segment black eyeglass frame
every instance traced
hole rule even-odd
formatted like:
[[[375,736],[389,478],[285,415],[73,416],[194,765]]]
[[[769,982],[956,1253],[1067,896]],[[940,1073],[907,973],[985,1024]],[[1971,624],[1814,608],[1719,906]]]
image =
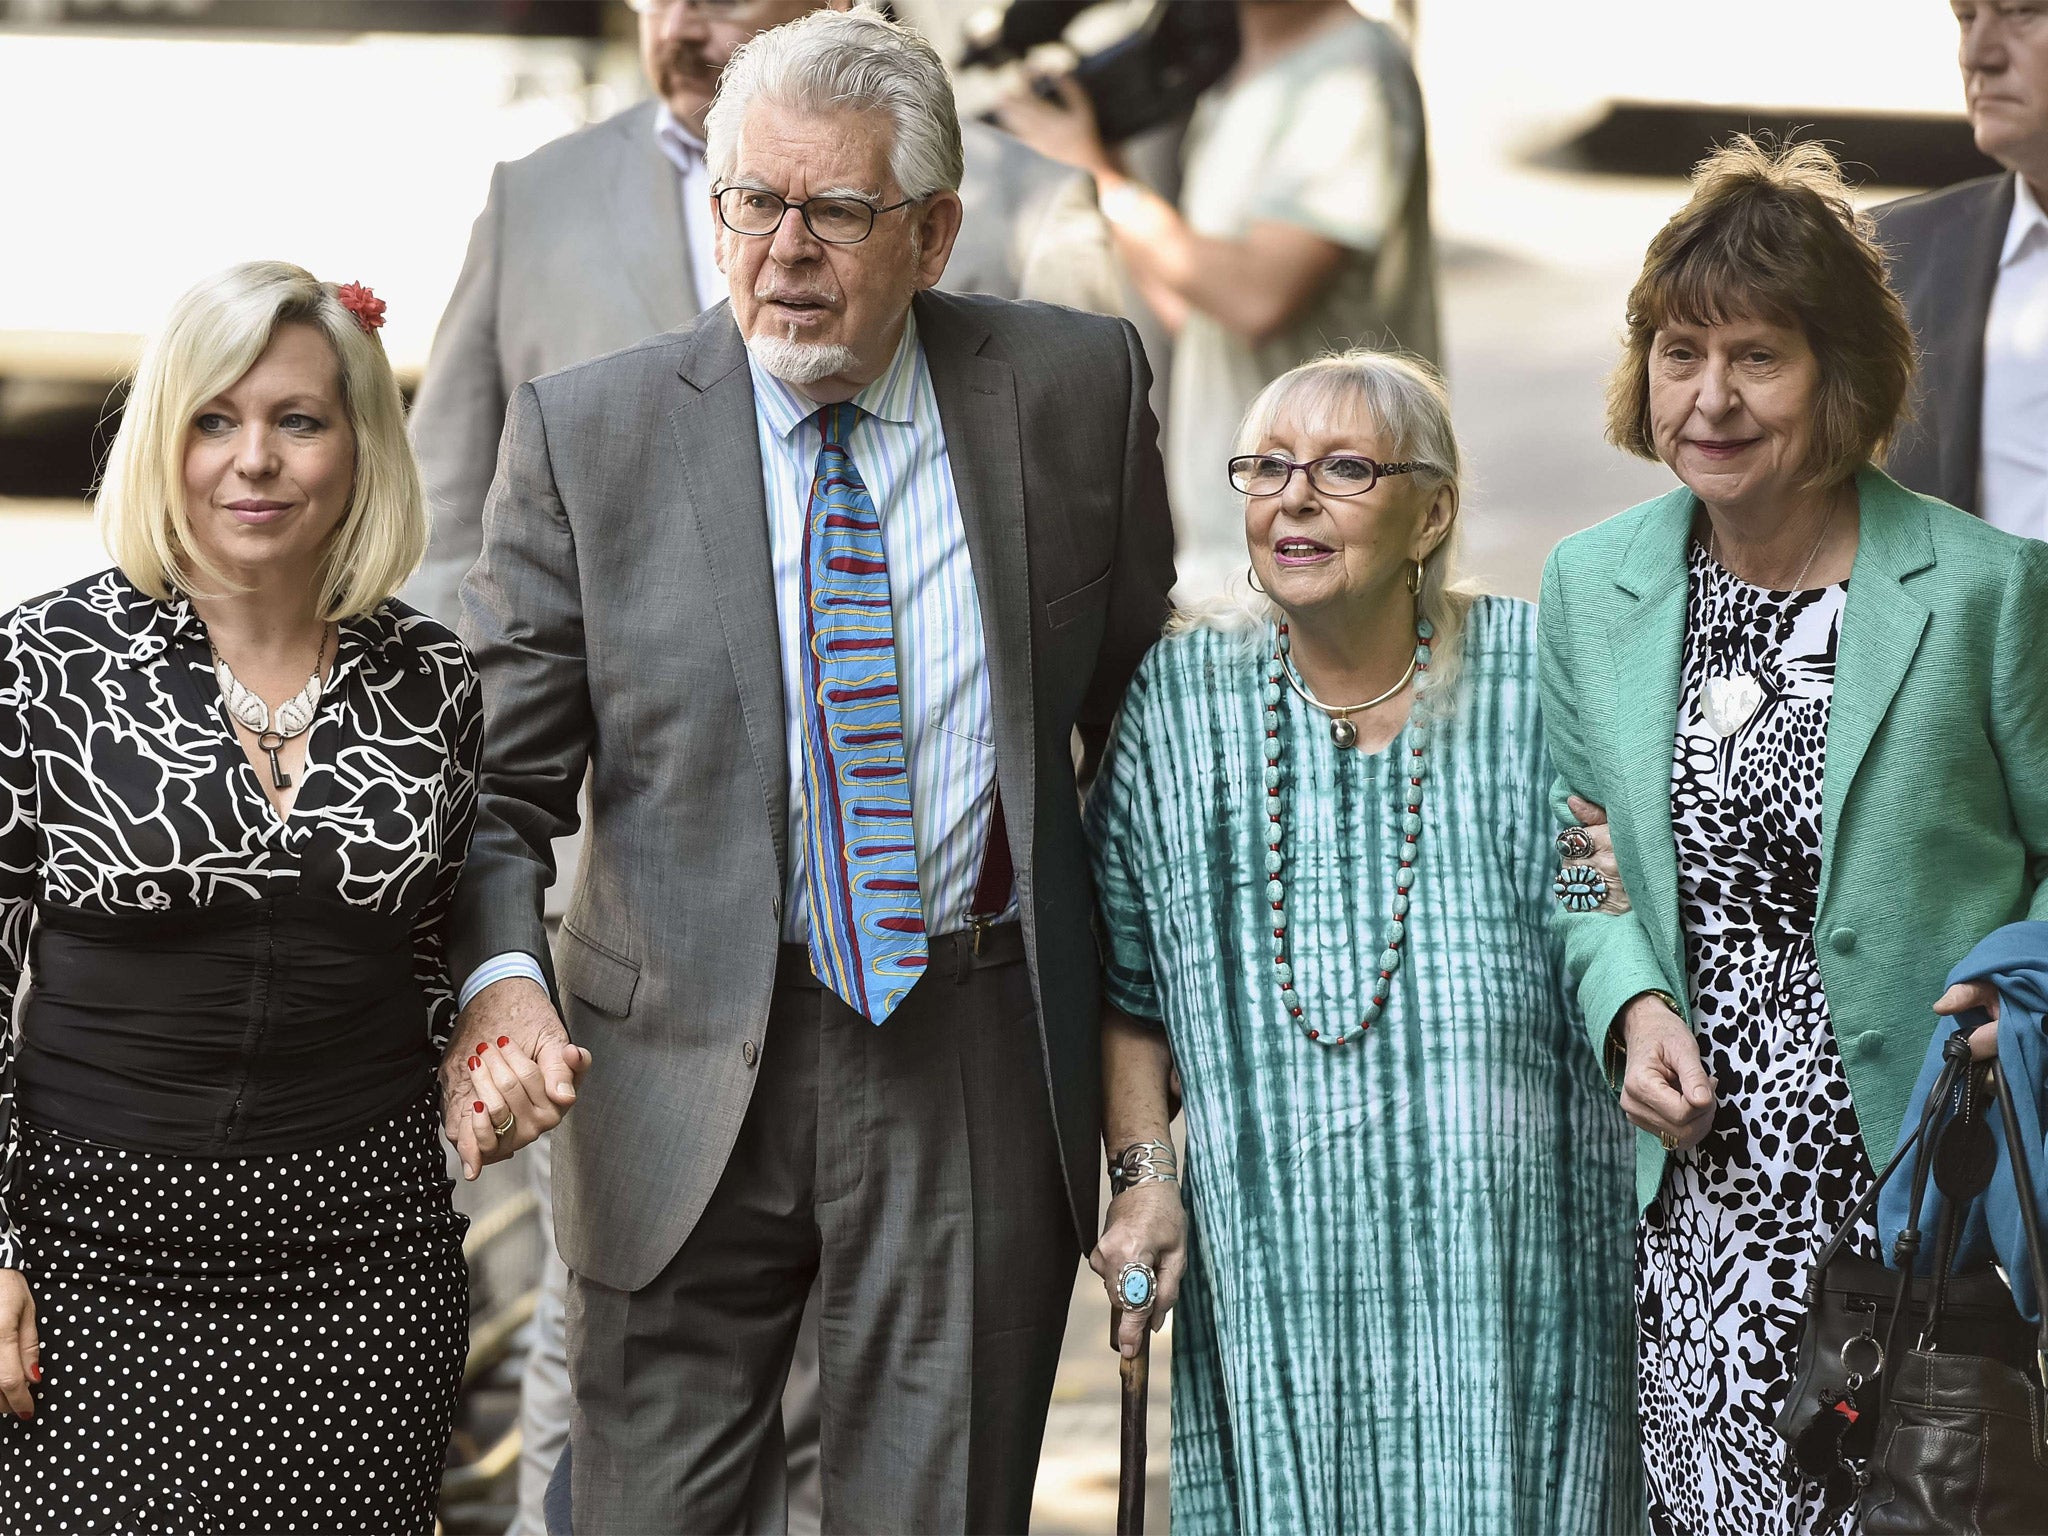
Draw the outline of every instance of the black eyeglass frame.
[[[795,208],[810,235],[823,243],[843,246],[861,243],[869,238],[880,215],[910,206],[924,199],[906,198],[889,205],[874,205],[859,197],[842,194],[825,195],[793,201],[764,188],[725,183],[713,190],[713,197],[720,221],[729,231],[747,238],[771,238],[778,232],[788,211]],[[865,208],[870,213],[867,228],[853,239],[842,239],[824,234],[811,222],[810,205],[820,202]],[[757,231],[739,228],[726,213],[724,196],[729,190],[774,198],[781,206],[774,223],[767,228]]]
[[[1228,461],[1227,472],[1233,488],[1244,495],[1273,496],[1284,494],[1296,471],[1305,473],[1313,489],[1335,497],[1349,497],[1367,494],[1385,477],[1434,468],[1425,461],[1401,461],[1383,464],[1365,455],[1354,453],[1340,453],[1325,455],[1306,462],[1297,462],[1275,452],[1234,456]],[[1353,489],[1333,488],[1318,478],[1316,472],[1321,466],[1333,461],[1362,464],[1372,471],[1371,478],[1362,486]],[[1254,491],[1240,481],[1240,465],[1248,466],[1262,461],[1270,461],[1287,465],[1287,474],[1279,486],[1269,491]],[[1249,478],[1248,467],[1243,478]]]

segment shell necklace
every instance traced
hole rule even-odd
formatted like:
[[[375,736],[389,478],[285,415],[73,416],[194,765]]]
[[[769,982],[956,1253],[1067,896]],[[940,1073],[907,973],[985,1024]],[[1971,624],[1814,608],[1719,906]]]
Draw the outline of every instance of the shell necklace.
[[[1700,709],[1702,721],[1717,739],[1724,740],[1732,736],[1748,722],[1763,702],[1763,688],[1753,674],[1745,670],[1707,678],[1701,686]],[[1831,507],[1807,556],[1788,591],[1803,591],[1806,578],[1832,524],[1835,510]],[[1710,528],[1707,558],[1719,567],[1717,533]]]
[[[258,736],[258,748],[268,755],[273,785],[280,790],[291,788],[294,779],[282,771],[279,754],[285,743],[304,733],[312,725],[323,690],[322,679],[330,626],[323,624],[311,676],[299,692],[278,706],[274,713],[261,697],[241,682],[209,638],[214,670],[224,702],[233,718]]]
[[[1309,1040],[1334,1047],[1365,1034],[1382,1016],[1402,960],[1419,837],[1422,829],[1424,754],[1431,727],[1426,719],[1412,718],[1408,727],[1412,741],[1401,825],[1404,840],[1400,847],[1388,925],[1383,933],[1372,997],[1359,1024],[1351,1030],[1325,1034],[1308,1023],[1295,985],[1289,946],[1285,896],[1284,809],[1279,762],[1279,712],[1283,678],[1291,678],[1289,626],[1281,622],[1263,695],[1263,749],[1267,815],[1266,894],[1272,911],[1273,961],[1283,1006]],[[1429,670],[1433,629],[1428,620],[1417,617],[1415,652],[1404,680]],[[1349,747],[1356,738],[1354,729],[1351,741],[1337,740],[1338,747]]]

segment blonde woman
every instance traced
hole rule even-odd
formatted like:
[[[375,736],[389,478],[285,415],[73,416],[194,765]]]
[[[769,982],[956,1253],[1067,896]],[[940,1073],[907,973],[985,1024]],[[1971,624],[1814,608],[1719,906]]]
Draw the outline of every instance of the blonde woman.
[[[1256,604],[1182,618],[1134,678],[1089,807],[1105,947],[1105,1132],[1116,1190],[1093,1266],[1127,1303],[1157,1281],[1153,1323],[1175,1302],[1172,1524],[1176,1534],[1250,1531],[1609,1532],[1639,1518],[1628,1357],[1628,1147],[1546,931],[1553,877],[1532,608],[1453,585],[1460,460],[1441,383],[1425,364],[1356,351],[1286,373],[1254,402],[1227,474],[1243,498]],[[1185,1183],[1169,1139],[1170,1081],[1177,1068],[1187,1113]],[[1126,1315],[1122,1346],[1135,1349],[1145,1316]]]
[[[455,1017],[441,935],[472,824],[482,711],[471,662],[449,632],[389,598],[419,561],[427,528],[398,392],[378,338],[382,303],[277,262],[233,268],[185,295],[139,369],[98,504],[114,567],[0,616],[0,1019],[33,959],[18,1045],[0,1046],[7,1129],[0,1147],[0,1392],[19,1423],[0,1423],[0,1502],[9,1526],[39,1530],[284,1530],[428,1532],[466,1341],[466,1280],[437,1128],[434,1075]],[[526,1094],[517,1051],[460,1059],[481,1155],[501,1155],[557,1118],[544,1093]]]

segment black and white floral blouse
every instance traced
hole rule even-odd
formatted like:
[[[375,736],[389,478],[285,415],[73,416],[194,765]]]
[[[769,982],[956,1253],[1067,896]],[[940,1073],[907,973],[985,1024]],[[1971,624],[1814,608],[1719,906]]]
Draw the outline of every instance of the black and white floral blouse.
[[[205,626],[186,599],[157,602],[110,569],[0,615],[0,1022],[10,1019],[37,904],[101,914],[160,913],[298,893],[409,921],[415,966],[435,1050],[445,1045],[457,1012],[444,957],[444,927],[474,820],[482,722],[479,682],[465,649],[447,629],[396,600],[339,626],[333,667],[312,728],[298,794],[289,817],[280,818],[243,753],[214,677]],[[13,1109],[14,1031],[0,1031],[0,1196],[9,1188],[18,1136]],[[16,1267],[21,1251],[13,1224],[0,1207],[0,1267]]]

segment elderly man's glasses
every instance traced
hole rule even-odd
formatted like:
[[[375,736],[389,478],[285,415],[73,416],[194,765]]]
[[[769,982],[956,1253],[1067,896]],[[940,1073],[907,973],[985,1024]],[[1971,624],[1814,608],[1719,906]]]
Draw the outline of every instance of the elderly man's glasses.
[[[1303,463],[1275,454],[1234,456],[1229,462],[1229,481],[1238,492],[1258,497],[1282,494],[1296,471],[1305,473],[1312,488],[1332,497],[1358,496],[1372,490],[1380,478],[1432,468],[1422,460],[1383,464],[1359,454],[1331,454]]]
[[[809,232],[821,242],[842,245],[858,243],[868,238],[878,215],[903,208],[919,200],[909,198],[880,207],[859,198],[844,196],[821,196],[793,202],[765,189],[725,185],[716,194],[721,223],[736,233],[752,237],[772,236],[780,226],[787,210],[796,209]]]

